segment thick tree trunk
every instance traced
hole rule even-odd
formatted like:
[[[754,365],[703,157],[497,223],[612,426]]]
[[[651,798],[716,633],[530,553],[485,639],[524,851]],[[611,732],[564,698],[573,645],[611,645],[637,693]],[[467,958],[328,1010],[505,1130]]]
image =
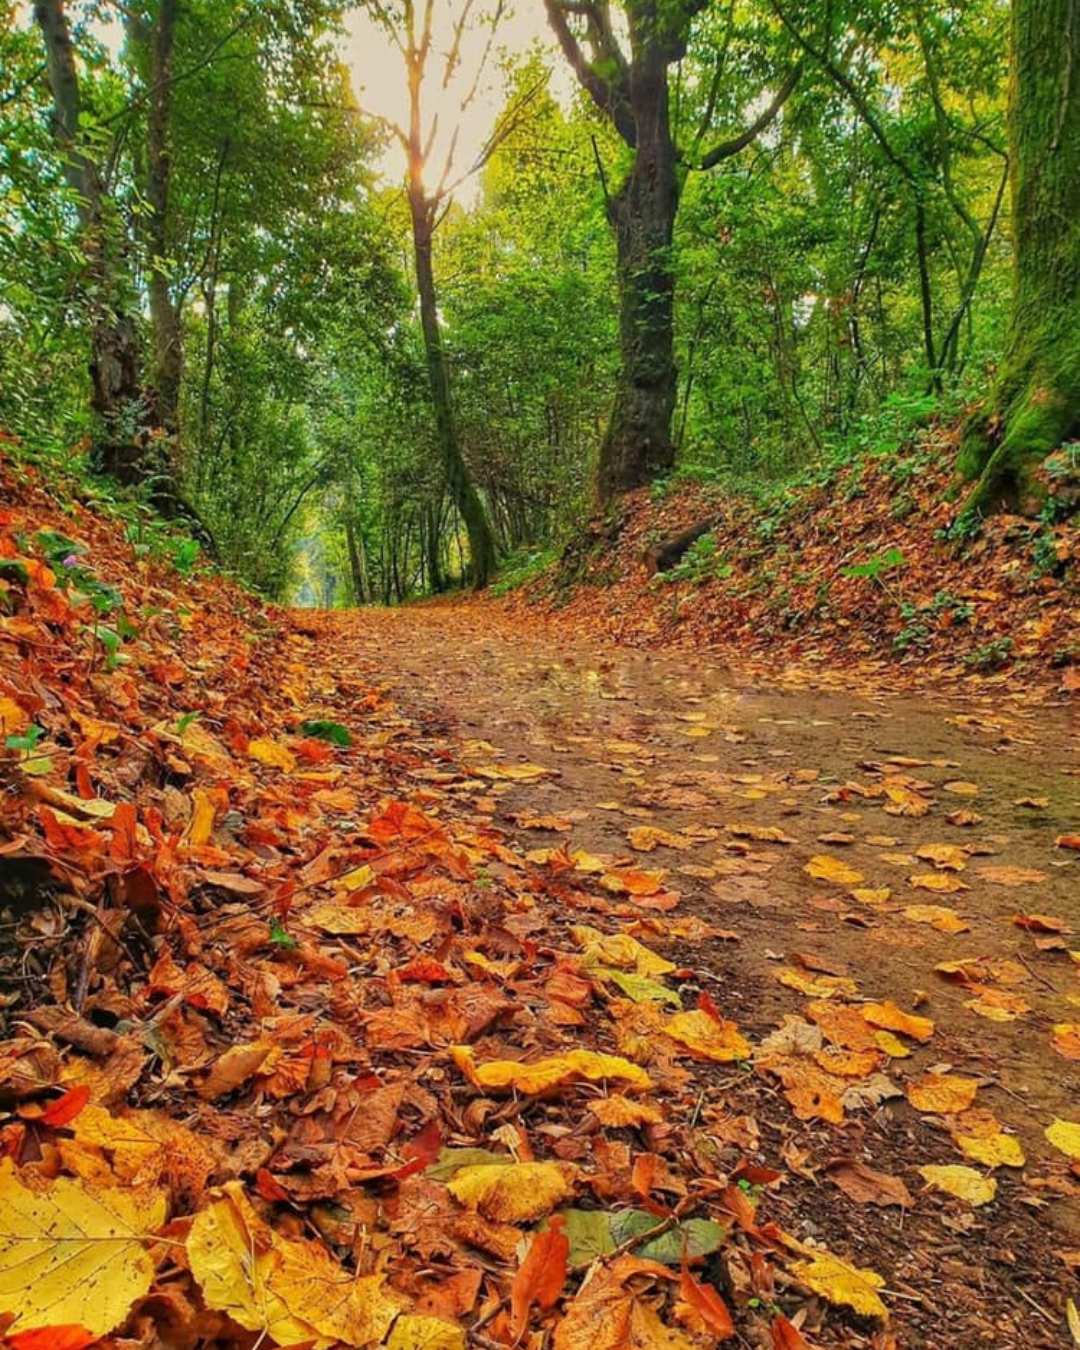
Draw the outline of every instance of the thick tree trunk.
[[[33,13],[44,40],[53,105],[53,133],[64,163],[67,182],[77,196],[81,242],[86,261],[84,287],[89,320],[91,405],[100,422],[93,449],[94,467],[130,485],[147,478],[151,458],[145,433],[145,404],[141,382],[141,357],[136,326],[120,295],[118,248],[108,226],[106,193],[96,164],[80,143],[81,100],[75,56],[63,0],[36,0]]]
[[[448,490],[465,524],[470,546],[472,582],[477,587],[485,586],[493,574],[496,562],[495,541],[484,505],[470,477],[458,441],[451,400],[449,373],[439,325],[432,257],[433,218],[431,205],[423,194],[422,185],[414,179],[409,191],[417,283],[420,301],[421,324],[438,441]]]
[[[1014,283],[1009,342],[990,407],[969,424],[960,459],[961,472],[978,480],[967,504],[969,509],[1034,508],[1042,496],[1034,472],[1043,458],[1080,431],[1080,21],[1075,0],[1013,0],[1009,131],[1014,242]]]
[[[631,74],[631,102],[636,128],[633,165],[628,176],[607,205],[616,240],[620,338],[620,365],[613,408],[600,451],[597,472],[597,489],[601,502],[644,484],[672,468],[676,455],[671,430],[677,385],[673,324],[675,283],[672,253],[673,232],[679,197],[675,151],[670,132],[666,57],[658,51],[647,50],[634,63]]]

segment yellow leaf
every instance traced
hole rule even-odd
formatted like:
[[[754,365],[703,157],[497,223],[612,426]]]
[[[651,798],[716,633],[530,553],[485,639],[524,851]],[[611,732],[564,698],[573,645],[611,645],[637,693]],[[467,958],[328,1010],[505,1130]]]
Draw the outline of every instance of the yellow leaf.
[[[739,1031],[735,1023],[727,1020],[719,1021],[701,1009],[677,1014],[666,1021],[662,1029],[665,1034],[696,1054],[713,1061],[724,1062],[750,1059],[752,1047]]]
[[[792,1271],[804,1284],[831,1303],[848,1306],[861,1315],[888,1319],[888,1311],[876,1291],[885,1285],[885,1280],[872,1269],[856,1267],[828,1253],[816,1252],[809,1261],[793,1263]]]
[[[917,1169],[928,1184],[953,1196],[964,1200],[976,1207],[989,1203],[996,1196],[997,1184],[994,1179],[984,1177],[973,1168],[962,1165],[926,1165]]]
[[[9,697],[3,695],[0,699],[0,736],[18,735],[30,724],[30,716],[19,704]]]
[[[967,797],[973,797],[979,794],[979,786],[973,783],[961,780],[955,780],[943,784],[944,790],[956,795]]]
[[[928,1040],[934,1035],[935,1025],[931,1019],[903,1012],[891,999],[883,1002],[866,1004],[859,1008],[864,1020],[872,1026],[903,1034],[923,1042]]]
[[[841,860],[829,855],[814,855],[803,869],[807,874],[816,879],[824,880],[851,887],[860,885],[864,879],[862,875]]]
[[[248,749],[248,756],[265,765],[282,769],[286,772],[293,772],[296,767],[296,760],[292,752],[279,743],[268,739],[256,739],[249,742]]]
[[[659,1108],[651,1103],[634,1101],[621,1095],[616,1094],[609,1097],[593,1099],[589,1102],[589,1110],[602,1124],[610,1128],[621,1128],[643,1124],[658,1124],[662,1122],[663,1116]]]
[[[1006,1166],[1015,1167],[1024,1167],[1025,1159],[1019,1140],[1015,1137],[998,1132],[990,1135],[975,1135],[957,1134],[953,1136],[956,1143],[966,1155],[988,1167]]]
[[[651,852],[658,846],[680,849],[686,848],[690,842],[685,836],[673,833],[660,827],[645,825],[629,829],[627,838],[634,851]]]
[[[598,964],[634,970],[637,974],[647,977],[660,976],[676,969],[675,965],[626,934],[605,935],[601,931],[586,925],[578,925],[571,929],[571,936],[583,950],[583,959],[586,965]]]
[[[930,861],[938,868],[954,871],[962,871],[966,867],[968,856],[967,851],[956,845],[945,843],[930,843],[919,847],[916,851],[916,856],[923,860]]]
[[[1080,1346],[1080,1314],[1073,1299],[1069,1298],[1066,1303],[1066,1314],[1067,1324],[1073,1341],[1075,1345]]]
[[[600,885],[610,892],[616,894],[627,894],[641,896],[652,896],[661,890],[665,874],[664,870],[650,871],[628,868],[605,873],[600,879]]]
[[[851,890],[852,897],[860,903],[876,908],[883,906],[890,898],[892,893],[889,887],[872,888],[858,887]]]
[[[363,864],[347,873],[340,878],[340,882],[343,888],[350,893],[367,887],[374,883],[376,878],[374,870],[367,864]]]
[[[910,1056],[912,1050],[889,1031],[883,1030],[877,1030],[873,1035],[878,1048],[891,1058],[900,1058]]]
[[[1080,1161],[1080,1123],[1071,1122],[1056,1117],[1051,1125],[1047,1126],[1044,1131],[1045,1138],[1056,1148],[1075,1161]]]
[[[667,1280],[673,1277],[668,1270],[654,1262],[622,1255],[607,1266],[599,1263],[569,1305],[555,1329],[553,1340],[554,1350],[692,1350],[695,1344],[681,1332],[664,1324],[649,1302],[637,1297],[623,1286],[634,1276],[647,1276]]]
[[[389,1337],[385,1343],[385,1350],[466,1350],[466,1342],[463,1329],[455,1324],[436,1317],[408,1314],[403,1314],[395,1321]]]
[[[126,1319],[133,1302],[147,1293],[154,1277],[154,1265],[144,1246],[144,1238],[165,1222],[167,1202],[160,1192],[112,1188],[88,1190],[79,1182],[62,1176],[41,1190],[32,1190],[19,1183],[11,1158],[0,1161],[0,1312],[16,1315],[7,1332],[75,1323],[97,1337],[106,1335]]]
[[[952,873],[936,871],[928,873],[912,874],[908,879],[910,885],[915,888],[941,893],[956,893],[969,890],[969,886]]]
[[[919,817],[925,816],[931,807],[931,801],[917,792],[898,784],[886,784],[883,789],[889,800],[884,809],[886,813],[896,816]]]
[[[200,787],[193,790],[192,813],[184,834],[185,842],[193,846],[203,846],[210,840],[214,824],[216,811],[215,803],[209,793]]]
[[[489,1090],[513,1089],[528,1095],[537,1095],[581,1078],[589,1080],[620,1079],[644,1091],[653,1085],[646,1071],[624,1058],[580,1049],[529,1063],[497,1059],[477,1066],[472,1048],[466,1045],[455,1045],[449,1049],[454,1062],[476,1086]]]
[[[919,1079],[907,1082],[906,1094],[909,1101],[917,1110],[938,1114],[955,1114],[966,1110],[974,1101],[978,1086],[977,1080],[956,1075],[927,1073]]]
[[[905,908],[903,914],[909,921],[927,924],[943,933],[954,934],[969,931],[970,925],[959,916],[956,911],[946,906],[928,905],[913,905]],[[954,880],[946,874],[929,874],[947,880]]]
[[[83,1108],[71,1124],[76,1142],[109,1152],[112,1157],[112,1168],[118,1180],[130,1185],[158,1184],[165,1176],[184,1184],[187,1191],[198,1193],[219,1161],[209,1144],[180,1123],[154,1111],[131,1111],[115,1117],[102,1107],[90,1104]]]
[[[776,971],[776,976],[779,981],[787,986],[816,999],[828,999],[838,994],[848,996],[857,994],[857,983],[852,978],[816,973],[812,974],[790,967],[782,967]]]
[[[335,902],[328,901],[314,905],[307,909],[299,912],[297,917],[306,925],[314,926],[327,933],[338,935],[366,933],[370,928],[372,920],[371,911]]]
[[[209,1308],[225,1311],[244,1328],[263,1333],[281,1345],[310,1341],[322,1350],[338,1341],[355,1348],[382,1340],[402,1305],[398,1297],[383,1289],[384,1275],[354,1276],[338,1264],[323,1247],[313,1242],[284,1239],[257,1216],[238,1182],[228,1182],[223,1197],[195,1216],[186,1242],[189,1265]]]
[[[447,1184],[452,1195],[468,1208],[479,1212],[489,1219],[512,1223],[542,1217],[573,1194],[573,1180],[577,1171],[569,1164],[549,1161],[478,1165],[461,1168]]]

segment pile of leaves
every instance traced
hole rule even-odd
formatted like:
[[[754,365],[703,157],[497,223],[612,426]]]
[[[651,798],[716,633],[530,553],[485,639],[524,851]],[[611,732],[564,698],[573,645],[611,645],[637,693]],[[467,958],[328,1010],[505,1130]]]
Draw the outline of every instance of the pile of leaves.
[[[1076,468],[1067,451],[1047,463],[1047,505],[1040,520],[1004,514],[982,520],[961,514],[963,491],[952,478],[953,431],[937,427],[907,452],[873,457],[815,475],[810,483],[757,499],[692,482],[628,495],[614,521],[596,525],[591,548],[576,539],[571,557],[504,602],[514,612],[548,613],[562,631],[575,630],[633,645],[708,648],[775,673],[784,666],[858,672],[890,684],[964,681],[976,687],[1020,674],[1028,686],[1054,696],[1080,689],[1080,518],[1076,514]],[[666,572],[655,572],[656,546],[699,524],[709,527]]]
[[[256,1345],[450,1350],[467,1345],[553,1344],[556,1350],[688,1350],[741,1336],[784,1350],[822,1344],[894,1347],[885,1276],[780,1225],[786,1172],[748,1123],[724,1109],[725,1074],[760,1073],[800,1119],[858,1116],[898,1092],[887,1067],[933,1035],[933,1024],[887,1003],[852,1005],[853,985],[817,970],[790,970],[810,1009],[756,1047],[667,949],[725,936],[679,906],[662,870],[555,848],[528,851],[492,822],[499,797],[556,771],[500,755],[484,742],[451,743],[436,720],[395,705],[379,678],[378,652],[341,639],[331,626],[270,611],[211,575],[188,580],[126,543],[117,526],[0,469],[0,710],[4,737],[0,831],[0,1324],[15,1350]],[[978,1081],[933,1071],[909,1083],[907,1096],[985,1167],[1016,1165],[1015,1143],[974,1102]],[[960,1163],[929,1169],[925,1180],[974,1207],[992,1198],[993,1181]],[[904,1206],[904,1184],[850,1161],[844,1181]],[[1080,1154],[1080,1125],[1062,1120],[1049,1140],[1067,1162]]]

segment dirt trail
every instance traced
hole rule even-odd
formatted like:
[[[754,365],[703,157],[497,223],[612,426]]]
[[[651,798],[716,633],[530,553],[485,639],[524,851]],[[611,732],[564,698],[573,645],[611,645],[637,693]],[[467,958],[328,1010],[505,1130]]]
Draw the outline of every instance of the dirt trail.
[[[681,895],[675,914],[695,913],[738,939],[681,945],[678,957],[698,972],[701,986],[756,1044],[791,1014],[804,1015],[809,995],[780,982],[779,973],[792,967],[811,982],[818,968],[855,979],[860,999],[888,1000],[935,1020],[934,1038],[889,1068],[898,1082],[942,1066],[980,1080],[979,1102],[1021,1139],[1027,1169],[1000,1168],[994,1210],[950,1209],[944,1196],[928,1195],[915,1168],[927,1163],[967,1163],[939,1116],[919,1114],[900,1097],[838,1126],[797,1119],[776,1088],[754,1075],[724,1083],[731,1117],[752,1116],[771,1161],[804,1157],[806,1175],[786,1200],[802,1218],[801,1229],[888,1273],[906,1327],[900,1345],[1059,1345],[1065,1332],[1052,1308],[1073,1281],[1080,1239],[1080,1189],[1042,1133],[1053,1117],[1077,1118],[1080,1063],[1051,1046],[1053,1026],[1080,1021],[1080,973],[1067,952],[1079,939],[1015,925],[1016,913],[1058,916],[1074,934],[1080,927],[1080,855],[1054,843],[1080,826],[1080,725],[1068,710],[1017,707],[997,715],[952,695],[905,698],[749,687],[706,657],[649,655],[552,641],[496,620],[481,628],[475,608],[442,606],[325,618],[350,666],[362,647],[372,673],[433,732],[459,738],[463,759],[493,756],[547,766],[559,776],[482,788],[472,804],[525,850],[564,847],[668,872],[665,883]],[[904,1180],[917,1198],[913,1211],[867,1208],[826,1183],[820,1169],[837,1157],[855,1157]],[[909,877],[935,875],[934,863],[914,857],[920,847],[943,842],[972,851],[955,877],[966,889],[940,894],[911,886]],[[936,964],[981,959],[982,1012],[1022,1000],[1031,1010],[998,1022],[965,1006],[980,995],[935,973]],[[709,826],[717,836],[636,854],[626,832],[643,824],[674,832]],[[885,813],[881,783],[906,777],[911,791],[932,803],[924,816]],[[954,935],[904,916],[913,905],[949,905],[969,926]],[[826,854],[860,873],[861,883],[838,884],[806,874],[807,862]],[[569,818],[570,832],[522,828],[518,814]],[[789,843],[736,836],[732,826],[779,826]],[[975,825],[950,824],[945,816],[965,808],[982,818]],[[892,893],[865,904],[850,894],[856,887]]]

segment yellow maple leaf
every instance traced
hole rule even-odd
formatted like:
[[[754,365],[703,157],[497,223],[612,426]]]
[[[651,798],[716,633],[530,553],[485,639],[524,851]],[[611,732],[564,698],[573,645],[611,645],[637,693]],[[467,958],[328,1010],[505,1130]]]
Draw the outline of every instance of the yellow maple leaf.
[[[807,874],[816,879],[824,880],[851,887],[858,886],[864,881],[863,875],[841,860],[829,855],[814,855],[803,869]]]
[[[818,973],[809,973],[790,967],[782,967],[776,971],[776,978],[785,985],[816,999],[828,999],[838,994],[846,995],[855,995],[858,991],[857,983],[852,978]]]
[[[734,1022],[725,1019],[720,1021],[700,1009],[674,1015],[663,1024],[663,1033],[696,1054],[713,1061],[726,1062],[750,1059],[751,1047]]]
[[[269,767],[275,767],[291,773],[296,769],[296,758],[289,749],[280,743],[267,739],[259,738],[248,742],[248,756]]]
[[[323,1350],[338,1341],[354,1348],[381,1341],[402,1307],[401,1299],[383,1288],[384,1275],[353,1276],[336,1262],[323,1247],[313,1242],[285,1239],[257,1216],[238,1182],[228,1182],[222,1197],[195,1216],[186,1244],[189,1264],[208,1308],[223,1310],[242,1327],[265,1334],[283,1346],[306,1341]]]
[[[166,1197],[157,1191],[114,1188],[86,1189],[79,1181],[63,1177],[36,1191],[21,1185],[10,1157],[0,1161],[0,1313],[15,1314],[8,1333],[34,1328],[76,1324],[97,1337],[104,1336],[125,1320],[134,1301],[149,1291],[155,1267],[145,1248],[145,1237],[165,1223]]]
[[[966,1201],[976,1208],[995,1199],[997,1184],[993,1178],[987,1178],[971,1167],[958,1165],[927,1165],[919,1167],[919,1172],[930,1186]]]
[[[468,1208],[479,1212],[489,1219],[511,1223],[538,1218],[548,1213],[572,1194],[576,1170],[570,1164],[547,1161],[478,1165],[461,1168],[447,1184],[451,1194]]]
[[[885,1285],[885,1280],[872,1269],[856,1267],[829,1253],[814,1252],[810,1260],[792,1264],[792,1272],[813,1291],[831,1303],[850,1307],[861,1315],[888,1319],[887,1309],[876,1291]]]
[[[336,902],[326,901],[314,905],[298,913],[297,918],[306,925],[318,928],[324,932],[336,935],[359,934],[368,932],[372,924],[372,914],[369,909],[359,908]]]
[[[513,1089],[528,1095],[537,1095],[581,1078],[591,1081],[618,1079],[644,1091],[653,1085],[647,1072],[623,1057],[579,1049],[529,1063],[505,1060],[496,1060],[477,1065],[472,1048],[466,1045],[450,1046],[451,1056],[456,1064],[476,1086],[490,1090]]]
[[[1044,1134],[1047,1140],[1056,1148],[1075,1161],[1080,1161],[1080,1124],[1059,1118],[1055,1118],[1051,1125],[1044,1128]]]
[[[916,851],[916,857],[932,862],[935,866],[946,870],[961,871],[965,869],[968,858],[968,852],[959,846],[946,843],[930,843],[919,847]]]

